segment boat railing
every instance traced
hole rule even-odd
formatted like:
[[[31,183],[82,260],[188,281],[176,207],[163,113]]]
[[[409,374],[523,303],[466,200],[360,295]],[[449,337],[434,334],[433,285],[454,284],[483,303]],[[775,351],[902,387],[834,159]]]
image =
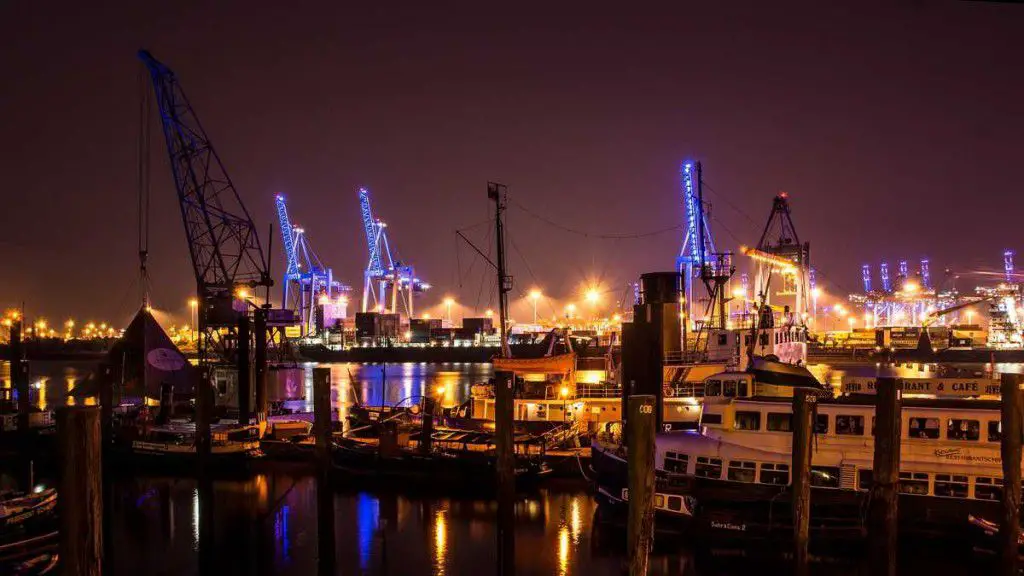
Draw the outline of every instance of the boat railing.
[[[577,383],[576,390],[575,399],[592,398],[616,398],[621,396],[622,392],[620,387],[616,384],[612,382],[601,382],[599,383]]]
[[[666,385],[666,397],[673,397],[703,398],[705,394],[705,386],[703,382],[679,382]]]

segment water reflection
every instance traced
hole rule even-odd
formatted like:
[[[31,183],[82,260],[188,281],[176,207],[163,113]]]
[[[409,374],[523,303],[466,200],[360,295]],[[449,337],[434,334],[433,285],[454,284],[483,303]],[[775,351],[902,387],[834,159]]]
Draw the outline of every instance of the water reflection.
[[[446,510],[442,508],[438,508],[434,513],[434,555],[433,562],[435,575],[442,576],[446,573],[447,555],[448,549],[447,545],[448,531],[446,514]]]

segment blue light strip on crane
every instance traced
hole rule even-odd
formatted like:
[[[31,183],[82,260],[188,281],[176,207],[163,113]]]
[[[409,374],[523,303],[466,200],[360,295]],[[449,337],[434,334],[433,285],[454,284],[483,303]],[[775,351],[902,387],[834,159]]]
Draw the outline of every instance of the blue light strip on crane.
[[[689,256],[693,264],[699,266],[702,264],[700,255],[700,251],[698,242],[703,242],[703,239],[698,236],[698,217],[699,213],[694,191],[693,174],[693,163],[688,161],[683,164],[682,173],[684,189],[684,196],[686,212],[687,226],[686,238],[684,241],[684,249],[688,244],[690,251]]]

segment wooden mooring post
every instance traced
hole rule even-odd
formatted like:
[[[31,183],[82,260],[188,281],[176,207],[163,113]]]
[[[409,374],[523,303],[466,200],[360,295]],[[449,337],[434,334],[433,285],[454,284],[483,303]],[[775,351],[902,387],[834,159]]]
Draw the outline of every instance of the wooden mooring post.
[[[313,369],[314,423],[315,452],[318,469],[323,472],[329,470],[330,462],[332,423],[331,403],[330,402],[331,390],[330,367],[317,367]]]
[[[424,454],[429,454],[432,450],[432,436],[434,428],[434,418],[436,402],[433,398],[424,396],[422,400],[421,429],[419,448]]]
[[[1022,400],[1020,388],[1024,378],[1018,374],[1001,374],[1001,433],[1000,450],[1003,474],[1002,516],[1000,526],[1000,536],[1001,574],[1017,576],[1019,572],[1019,541],[1020,531],[1022,432]]]
[[[627,428],[629,427],[627,453],[628,475],[628,525],[627,529],[629,570],[630,576],[643,576],[647,574],[649,555],[653,542],[655,476],[655,447],[657,398],[653,395],[631,395],[628,400]]]
[[[237,371],[237,394],[238,398],[239,424],[246,427],[251,420],[252,372],[251,356],[252,324],[249,316],[244,314],[239,317],[237,325],[236,365]]]
[[[62,407],[57,412],[57,426],[60,470],[58,506],[60,527],[59,534],[59,553],[63,574],[81,576],[99,576],[102,570],[103,550],[103,496],[100,409],[94,406],[84,407]]]
[[[876,386],[874,454],[873,459],[873,480],[871,488],[869,515],[869,534],[871,561],[871,574],[878,576],[895,576],[897,564],[898,516],[898,492],[901,440],[901,392],[895,378],[878,378]]]
[[[313,371],[313,395],[314,427],[317,493],[317,564],[318,574],[325,575],[334,574],[336,561],[335,542],[335,517],[333,492],[331,484],[331,438],[332,434],[331,385],[330,367],[315,367]]]
[[[268,339],[267,322],[267,311],[271,305],[267,304],[255,311],[253,324],[254,332],[254,373],[255,395],[255,408],[257,421],[266,421],[268,413],[267,390],[267,367],[268,363],[267,352]]]
[[[211,431],[211,426],[213,415],[214,403],[212,379],[212,372],[209,366],[201,366],[196,393],[196,427],[195,440],[197,463],[200,476],[206,473],[209,466],[212,442]]]
[[[13,320],[10,332],[10,343],[9,347],[10,357],[10,366],[12,385],[18,396],[17,409],[17,427],[20,434],[27,435],[30,429],[29,416],[31,410],[28,362],[25,359],[25,355],[22,337],[22,321],[20,317]],[[23,439],[22,444],[27,446],[28,442]]]
[[[498,505],[497,545],[498,549],[497,560],[497,573],[502,575],[514,574],[515,551],[514,528],[515,471],[514,435],[514,399],[513,395],[514,383],[514,374],[507,372],[496,372],[495,377],[495,431],[496,465]]]
[[[810,389],[794,389],[792,425],[793,434],[791,471],[793,532],[794,544],[794,575],[805,576],[808,572],[808,555],[810,508],[810,476],[813,446],[814,409],[816,405],[817,397]]]

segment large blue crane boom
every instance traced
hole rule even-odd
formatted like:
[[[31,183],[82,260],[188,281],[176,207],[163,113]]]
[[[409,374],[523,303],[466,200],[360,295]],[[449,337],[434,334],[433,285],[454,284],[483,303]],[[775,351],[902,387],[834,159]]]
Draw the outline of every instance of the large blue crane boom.
[[[413,294],[429,289],[429,285],[416,277],[413,267],[403,263],[393,256],[385,230],[386,224],[373,216],[370,205],[368,189],[360,187],[359,194],[360,208],[369,252],[367,266],[364,273],[364,285],[361,310],[367,313],[372,299],[375,311],[382,312],[387,311],[393,314],[399,313],[399,302],[410,319],[413,315]],[[389,303],[388,293],[390,287],[391,294]]]
[[[172,70],[157,60],[148,51],[140,51],[139,56],[149,71],[156,97],[194,270],[201,297],[216,293],[231,294],[240,286],[256,287],[272,285],[255,226],[227,172]]]
[[[333,279],[333,271],[323,265],[310,243],[308,236],[303,229],[292,225],[288,212],[284,195],[276,194],[275,201],[286,259],[286,268],[283,285],[283,305],[299,315],[303,335],[310,336],[329,325],[332,320],[344,319],[348,299],[343,295],[351,288]],[[320,322],[318,326],[317,315],[318,309]]]
[[[275,197],[275,204],[278,215],[279,224],[286,260],[286,266],[285,277],[286,281],[295,275],[299,273],[299,268],[295,244],[293,228],[288,215],[284,196],[278,193]]]

